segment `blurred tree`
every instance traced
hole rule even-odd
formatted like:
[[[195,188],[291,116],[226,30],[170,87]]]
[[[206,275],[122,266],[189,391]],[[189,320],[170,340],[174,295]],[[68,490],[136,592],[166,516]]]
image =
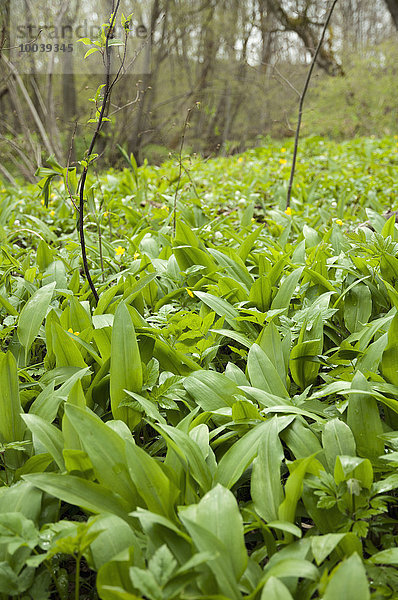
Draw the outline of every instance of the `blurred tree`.
[[[398,30],[398,0],[385,0],[385,2],[390,13],[393,21],[397,30]]]

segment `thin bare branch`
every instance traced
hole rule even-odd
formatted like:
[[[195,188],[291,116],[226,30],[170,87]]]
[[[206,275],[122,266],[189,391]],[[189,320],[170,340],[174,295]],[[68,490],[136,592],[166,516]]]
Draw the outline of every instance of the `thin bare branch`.
[[[328,12],[326,20],[324,24],[321,36],[314,54],[311,63],[300,98],[298,114],[298,118],[295,136],[294,149],[291,169],[287,194],[286,209],[290,207],[291,195],[295,171],[298,149],[299,136],[302,118],[304,101],[309,85],[315,64],[325,36],[333,11],[338,0],[333,0],[332,4]]]

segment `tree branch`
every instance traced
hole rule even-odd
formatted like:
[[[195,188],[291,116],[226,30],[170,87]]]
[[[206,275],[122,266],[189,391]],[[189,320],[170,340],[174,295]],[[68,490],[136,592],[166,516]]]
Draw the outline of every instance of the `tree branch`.
[[[304,101],[309,85],[315,64],[325,36],[333,11],[338,0],[333,0],[332,4],[323,27],[322,33],[316,49],[312,59],[303,90],[300,96],[297,125],[296,129],[292,165],[290,175],[287,196],[286,208],[290,207],[291,194],[295,171],[297,157],[299,137],[302,118]]]

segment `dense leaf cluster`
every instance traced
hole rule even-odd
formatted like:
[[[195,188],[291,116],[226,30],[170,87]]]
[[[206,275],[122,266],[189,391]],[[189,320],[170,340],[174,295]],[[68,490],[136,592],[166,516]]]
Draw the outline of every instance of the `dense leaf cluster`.
[[[91,271],[101,298],[96,308],[83,275],[73,208],[63,183],[46,186],[43,204],[35,186],[0,190],[0,308],[2,351],[0,366],[0,598],[81,598],[166,600],[196,598],[274,600],[394,598],[397,588],[398,394],[398,235],[394,214],[386,218],[383,213],[394,206],[397,189],[397,139],[364,139],[336,146],[315,137],[303,143],[290,211],[284,210],[290,143],[284,149],[271,144],[235,158],[213,160],[184,159],[182,180],[178,180],[179,165],[172,161],[159,168],[131,164],[122,172],[109,172],[89,180],[85,228]],[[177,190],[177,228],[173,234],[173,208]]]

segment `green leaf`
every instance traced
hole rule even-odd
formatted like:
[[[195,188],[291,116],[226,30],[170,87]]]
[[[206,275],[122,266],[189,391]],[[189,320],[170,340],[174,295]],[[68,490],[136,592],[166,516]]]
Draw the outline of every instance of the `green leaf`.
[[[247,433],[240,439],[232,445],[230,449],[225,453],[219,462],[215,476],[215,482],[219,483],[227,488],[231,488],[238,480],[250,465],[257,454],[259,446],[270,425],[270,420],[256,426]],[[279,432],[290,424],[294,417],[278,417],[277,420]]]
[[[302,494],[303,486],[303,482],[306,472],[314,461],[314,456],[308,456],[307,458],[294,461],[289,467],[290,471],[290,474],[285,485],[285,498],[279,507],[278,515],[281,520],[289,521],[293,523],[295,518],[297,504]]]
[[[347,423],[353,434],[355,439],[358,455],[372,458],[376,458],[384,453],[384,441],[379,437],[383,432],[383,428],[376,400],[371,397],[359,394],[350,394],[348,400]],[[352,381],[352,388],[359,390],[370,391],[370,386],[362,373],[357,372]]]
[[[273,394],[282,398],[289,398],[289,396],[282,378],[284,375],[284,366],[282,363],[282,368],[279,373],[271,361],[259,345],[253,344],[249,351],[247,365],[248,372],[252,386]]]
[[[90,527],[90,532],[94,533],[98,531],[100,532],[98,536],[90,545],[89,557],[96,572],[103,565],[107,563],[120,553],[131,546],[138,544],[137,537],[131,527],[123,520],[116,515],[108,514],[103,514],[93,518],[94,522],[89,521]]]
[[[266,581],[272,577],[284,578],[293,577],[297,578],[301,577],[315,581],[319,578],[318,570],[313,564],[306,560],[294,559],[284,559],[269,567],[264,578]]]
[[[227,322],[233,329],[237,329],[236,321],[239,316],[239,312],[228,302],[211,294],[204,292],[194,291],[194,294],[205,304],[215,311],[217,315],[224,317]]]
[[[33,440],[35,445],[38,443],[42,445],[53,458],[62,472],[65,468],[65,466],[62,451],[63,451],[64,443],[62,433],[53,425],[47,422],[39,416],[31,414],[24,414],[23,419],[33,435]]]
[[[175,518],[175,503],[180,493],[174,484],[167,476],[158,461],[156,460],[132,442],[126,442],[126,458],[131,478],[134,482],[138,493],[144,501],[149,510],[164,516],[172,520]]]
[[[261,600],[294,600],[288,589],[277,577],[271,576],[267,581],[262,591]]]
[[[279,437],[279,430],[278,417],[275,417],[267,422],[268,427],[264,428],[264,433],[259,443],[258,456],[254,460],[251,481],[251,494],[255,510],[266,522],[274,520],[278,518],[278,509],[284,498],[280,471],[284,453]]]
[[[132,523],[128,513],[131,505],[125,502],[118,494],[113,492],[97,483],[85,480],[75,476],[55,473],[45,473],[43,474],[34,474],[24,475],[22,478],[34,486],[70,504],[78,506],[86,510],[96,513],[107,513],[114,514],[118,516],[129,523]]]
[[[325,559],[333,551],[346,535],[345,533],[329,533],[331,534],[313,536],[311,539],[311,547],[314,558],[318,566],[322,564]]]
[[[352,288],[350,290],[345,297],[344,304],[344,319],[347,329],[351,332],[359,331],[368,321],[372,311],[372,297],[369,287],[364,283],[360,282]]]
[[[136,488],[129,475],[125,452],[125,442],[119,435],[92,412],[88,409],[70,405],[65,405],[65,413],[73,427],[79,436],[83,448],[90,459],[95,471],[96,477],[100,483],[124,498],[132,511],[136,507],[137,493]]]
[[[95,47],[90,49],[85,53],[84,58],[85,59],[92,54],[100,50],[99,48]]]
[[[185,389],[194,399],[203,411],[215,411],[221,408],[228,407],[232,407],[236,400],[235,396],[241,395],[241,391],[238,386],[223,374],[215,371],[198,371],[183,380],[183,385]]]
[[[398,548],[390,548],[386,550],[381,551],[374,554],[368,559],[370,563],[377,564],[394,565],[398,565]]]
[[[381,365],[381,370],[384,377],[388,382],[398,386],[398,314],[396,314],[391,322],[388,332],[388,342],[382,356]]]
[[[283,309],[287,311],[288,309],[296,287],[302,275],[304,267],[300,267],[288,275],[281,285],[271,305],[271,309],[275,310],[278,309]]]
[[[24,306],[21,312],[18,325],[17,332],[20,343],[25,347],[25,360],[27,360],[27,355],[32,344],[38,334],[41,325],[46,315],[56,286],[55,282],[46,285],[39,289],[32,295]]]
[[[179,509],[179,515],[182,521],[200,552],[218,552],[219,556],[211,561],[209,565],[217,579],[220,590],[233,600],[242,598],[237,583],[246,568],[247,560],[247,553],[244,542],[243,529],[243,521],[236,501],[232,493],[218,484],[202,498],[198,504]]]
[[[25,428],[21,416],[22,409],[20,404],[19,389],[17,366],[14,356],[10,351],[5,354],[0,355],[0,441],[6,443],[23,440],[23,436]]]
[[[323,600],[338,600],[342,598],[348,598],[351,600],[370,600],[370,594],[369,587],[365,569],[363,564],[358,554],[354,554],[339,564],[335,571],[334,571],[326,589]]]
[[[176,453],[178,458],[186,472],[190,474],[199,485],[203,492],[207,492],[211,486],[212,479],[210,470],[205,460],[198,444],[188,435],[179,429],[163,424],[153,424],[153,426],[165,439],[169,447],[173,449]]]
[[[141,413],[128,407],[119,407],[120,403],[126,399],[125,389],[140,394],[142,390],[143,378],[141,360],[134,327],[130,314],[125,304],[121,301],[116,311],[112,330],[111,349],[110,384],[111,405],[113,417],[125,421],[132,430],[141,421]]]
[[[325,452],[327,463],[330,471],[333,472],[337,456],[342,455],[347,455],[356,456],[356,446],[354,436],[349,426],[339,419],[336,418],[331,420],[325,425],[322,438],[322,442]]]
[[[57,367],[63,367],[70,366],[82,368],[86,368],[87,366],[77,345],[64,329],[57,323],[53,322],[51,327],[52,335],[53,350],[56,358],[56,363]]]

